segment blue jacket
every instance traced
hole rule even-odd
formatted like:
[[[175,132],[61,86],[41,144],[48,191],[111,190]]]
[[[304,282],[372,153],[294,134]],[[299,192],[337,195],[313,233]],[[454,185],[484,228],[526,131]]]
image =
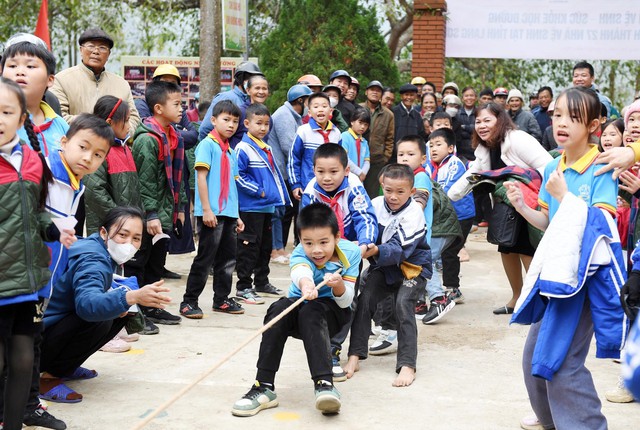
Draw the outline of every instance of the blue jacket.
[[[546,130],[551,124],[551,119],[548,113],[548,109],[544,109],[540,106],[536,106],[531,112],[535,118],[538,123],[541,130],[544,134]]]
[[[382,195],[373,199],[372,202],[379,225],[379,233],[376,243],[380,252],[377,256],[370,259],[371,270],[382,270],[388,285],[392,285],[404,279],[403,266],[406,263],[423,268],[420,275],[426,279],[430,279],[432,274],[432,266],[431,251],[426,239],[426,225],[422,208],[419,204],[411,199],[401,208],[397,211],[392,211],[387,205]]]
[[[67,267],[60,279],[56,282],[51,299],[45,313],[44,319],[45,327],[50,327],[66,316],[75,313],[82,319],[89,322],[111,321],[130,308],[126,300],[127,289],[119,288],[111,290],[113,279],[113,275],[116,265],[109,254],[102,238],[96,233],[73,244],[69,250],[69,258]]]
[[[321,144],[328,143],[332,143],[341,144],[341,131],[329,121],[325,131],[329,131],[328,141],[327,143],[320,132],[321,128],[313,118],[310,118],[308,123],[299,127],[289,155],[288,166],[288,171],[289,181],[292,190],[299,188],[304,190],[309,182],[313,179],[313,156],[316,150]]]
[[[199,140],[198,137],[198,132],[188,118],[185,110],[183,110],[181,120],[179,123],[173,124],[175,128],[180,134],[184,140],[185,150],[195,147]],[[139,98],[134,101],[136,109],[137,109],[141,120],[153,116],[145,100],[146,99]],[[131,130],[132,135],[135,130]]]
[[[259,211],[276,206],[290,206],[291,204],[284,180],[274,160],[274,167],[270,166],[267,155],[246,132],[242,140],[235,148],[239,175],[236,179],[240,211],[246,212]]]
[[[446,157],[437,165],[432,161],[432,178],[441,185],[446,193],[457,180],[463,176],[467,170],[465,165],[455,154],[451,154]],[[459,221],[475,217],[475,206],[473,194],[469,193],[461,199],[457,201],[451,201]]]
[[[53,176],[53,182],[49,184],[49,191],[45,207],[47,211],[52,214],[52,218],[60,217],[63,218],[76,215],[81,197],[86,189],[80,180],[76,191],[70,183],[70,178],[69,173],[63,163],[59,151],[56,151],[49,154],[47,161]],[[68,255],[69,251],[58,241],[46,242],[51,252],[51,262],[49,268],[52,275],[50,280],[46,288],[40,291],[41,297],[49,298],[53,287],[67,266]],[[76,234],[83,234],[79,232]]]
[[[515,313],[512,318],[511,323],[531,324],[542,320],[532,360],[532,374],[550,381],[562,364],[566,356],[571,353],[570,347],[585,301],[588,296],[596,338],[596,358],[618,358],[624,345],[629,323],[621,307],[619,292],[626,279],[624,261],[615,223],[608,213],[598,207],[588,207],[578,196],[568,193],[563,200],[561,206],[542,239],[526,278],[535,282],[528,294],[524,290]],[[576,233],[575,229],[583,230],[582,239]],[[578,263],[575,267],[566,261]],[[571,203],[579,201],[580,207]]]
[[[374,210],[368,195],[361,182],[354,174],[350,173],[343,181],[334,194],[334,198],[337,198],[344,215],[344,232],[346,240],[357,241],[359,245],[364,244],[375,243],[378,236],[378,226]],[[312,203],[328,203],[322,199],[324,195],[325,199],[332,199],[317,183],[315,177],[307,186],[302,197],[300,207],[302,208]]]
[[[211,122],[212,113],[215,106],[218,102],[225,100],[230,100],[239,107],[241,111],[241,115],[237,129],[234,135],[229,138],[230,147],[234,148],[242,139],[242,137],[247,130],[244,125],[245,113],[246,109],[250,104],[250,100],[248,95],[241,91],[238,87],[234,87],[233,89],[219,93],[215,96],[211,104],[204,117],[199,129],[198,138],[198,142],[204,139],[214,127]]]

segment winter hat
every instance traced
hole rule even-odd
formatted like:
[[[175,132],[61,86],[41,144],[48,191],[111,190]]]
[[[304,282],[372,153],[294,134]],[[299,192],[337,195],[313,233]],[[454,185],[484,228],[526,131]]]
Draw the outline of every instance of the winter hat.
[[[628,126],[628,120],[632,113],[640,112],[640,99],[636,100],[630,105],[626,108],[626,111],[624,115],[624,120],[625,128],[629,127]]]
[[[517,89],[511,89],[508,94],[507,101],[508,104],[511,98],[520,98],[524,103],[524,98],[522,92]]]

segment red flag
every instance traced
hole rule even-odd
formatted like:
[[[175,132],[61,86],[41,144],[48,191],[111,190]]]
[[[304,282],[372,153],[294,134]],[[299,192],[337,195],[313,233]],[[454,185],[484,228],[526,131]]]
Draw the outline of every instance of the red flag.
[[[44,41],[47,45],[50,50],[51,48],[48,20],[48,0],[42,0],[37,22],[35,29],[34,35],[38,37]]]

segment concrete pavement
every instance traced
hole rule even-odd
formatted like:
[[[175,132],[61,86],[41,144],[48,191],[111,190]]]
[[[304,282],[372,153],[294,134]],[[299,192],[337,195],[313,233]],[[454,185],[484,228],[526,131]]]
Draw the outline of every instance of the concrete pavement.
[[[398,427],[409,429],[470,429],[479,430],[518,429],[520,418],[531,413],[522,378],[521,353],[528,327],[508,326],[508,316],[494,316],[490,310],[507,302],[510,292],[495,246],[487,244],[482,234],[472,234],[467,246],[472,261],[462,264],[462,290],[467,302],[457,306],[437,324],[426,326],[418,322],[418,374],[413,386],[396,389],[390,385],[394,377],[395,355],[372,357],[361,363],[361,370],[349,381],[336,384],[342,395],[343,407],[339,416],[325,417],[314,409],[313,389],[301,340],[289,339],[276,381],[280,407],[262,412],[251,418],[235,418],[230,414],[231,405],[249,389],[254,379],[259,339],[255,340],[148,425],[147,429],[286,429],[311,428],[378,429]],[[122,354],[97,353],[84,365],[100,372],[93,380],[69,382],[70,386],[85,396],[80,404],[50,404],[50,412],[67,423],[69,429],[131,429],[146,415],[200,375],[259,328],[271,299],[264,305],[245,305],[246,313],[241,316],[211,313],[212,291],[209,282],[200,301],[206,317],[201,320],[186,320],[176,326],[160,326],[160,335],[141,337],[130,352]],[[604,392],[615,386],[621,367],[610,360],[596,360],[593,345],[587,364],[592,372],[611,430],[640,429],[640,407],[639,403],[613,404],[604,400]],[[167,282],[174,302],[168,310],[177,314],[192,257],[169,255],[167,267],[183,275],[183,280]],[[283,290],[288,286],[288,267],[273,264],[271,282]]]

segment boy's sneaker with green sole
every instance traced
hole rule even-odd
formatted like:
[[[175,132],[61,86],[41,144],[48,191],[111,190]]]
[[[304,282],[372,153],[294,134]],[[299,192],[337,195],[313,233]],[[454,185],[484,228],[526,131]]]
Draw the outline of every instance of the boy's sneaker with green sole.
[[[278,406],[278,402],[276,393],[270,389],[256,381],[252,387],[242,398],[235,402],[231,412],[235,416],[247,417],[255,415],[263,409],[273,408]]]
[[[341,407],[340,394],[333,384],[331,382],[324,380],[320,380],[316,382],[314,390],[315,392],[315,407],[324,414],[334,414],[339,412]]]

